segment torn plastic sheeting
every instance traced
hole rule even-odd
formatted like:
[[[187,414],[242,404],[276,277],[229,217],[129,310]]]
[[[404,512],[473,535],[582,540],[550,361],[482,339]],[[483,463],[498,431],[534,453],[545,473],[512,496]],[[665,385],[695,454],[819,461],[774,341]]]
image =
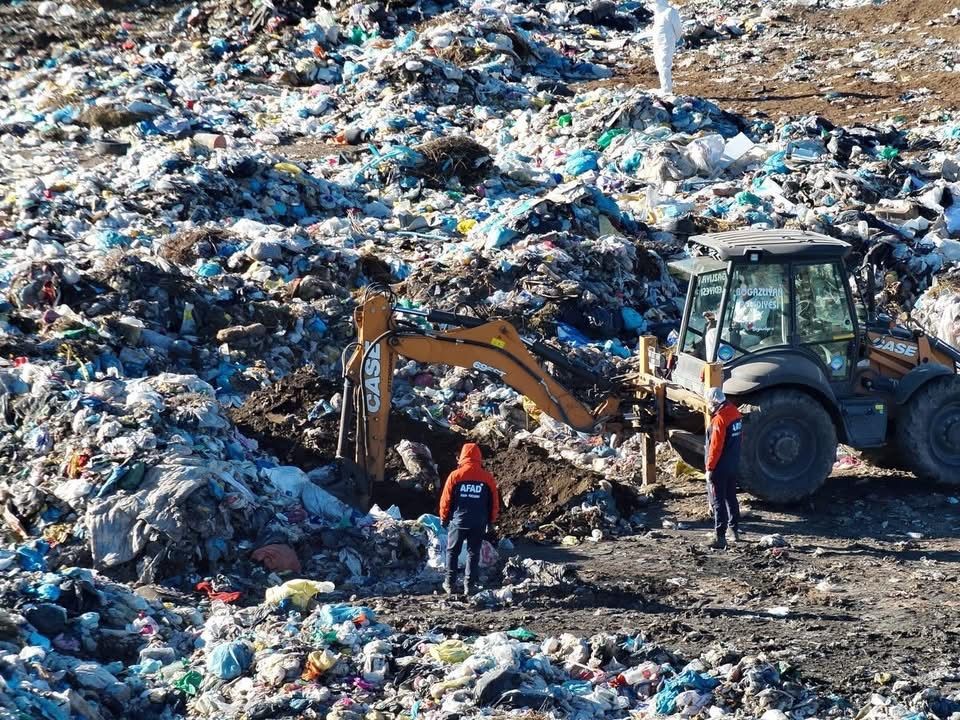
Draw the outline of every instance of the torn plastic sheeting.
[[[344,503],[312,481],[308,480],[301,490],[300,497],[305,509],[312,515],[324,518],[328,522],[335,525],[344,524],[351,524],[359,521],[362,516],[357,510]]]
[[[188,526],[183,516],[183,505],[192,494],[207,484],[211,474],[209,469],[203,466],[184,464],[179,465],[165,464],[152,467],[147,471],[142,487],[133,494],[120,498],[110,497],[92,501],[86,510],[85,523],[90,536],[90,547],[94,562],[100,567],[112,567],[137,558],[146,545],[150,531],[161,531],[173,541],[181,539]]]

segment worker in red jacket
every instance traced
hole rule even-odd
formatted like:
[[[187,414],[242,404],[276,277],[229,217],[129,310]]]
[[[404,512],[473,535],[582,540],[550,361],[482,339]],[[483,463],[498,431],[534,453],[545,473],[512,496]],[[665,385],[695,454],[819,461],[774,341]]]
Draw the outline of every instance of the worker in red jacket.
[[[708,547],[718,549],[726,549],[726,531],[729,523],[735,541],[740,541],[740,511],[736,494],[738,469],[740,457],[743,423],[741,413],[735,405],[728,401],[720,388],[711,388],[706,397],[711,417],[707,434],[705,467],[709,502],[714,515],[715,537]]]
[[[479,446],[473,443],[465,443],[460,453],[458,467],[448,476],[442,494],[439,511],[441,522],[448,532],[447,541],[446,576],[443,587],[447,594],[453,593],[458,570],[460,552],[466,542],[468,560],[465,577],[465,590],[469,595],[475,591],[479,576],[480,551],[484,537],[496,521],[499,513],[499,495],[495,479],[482,465],[482,456]]]

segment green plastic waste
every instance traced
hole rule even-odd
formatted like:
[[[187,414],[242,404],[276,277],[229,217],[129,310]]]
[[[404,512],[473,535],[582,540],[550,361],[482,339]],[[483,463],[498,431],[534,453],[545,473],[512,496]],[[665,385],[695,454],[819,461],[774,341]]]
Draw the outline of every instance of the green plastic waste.
[[[598,146],[602,151],[608,148],[612,142],[614,138],[620,135],[626,134],[627,130],[616,128],[618,129],[610,129],[601,134],[597,142]]]
[[[506,633],[509,637],[521,641],[530,641],[536,639],[536,634],[519,626],[518,628],[511,630]]]
[[[744,191],[737,194],[735,198],[737,204],[741,206],[750,206],[754,207],[762,205],[762,201],[756,194]]]
[[[348,41],[350,44],[361,45],[371,38],[376,36],[376,33],[370,33],[357,26],[355,26],[351,29]]]
[[[571,114],[563,114],[558,117],[557,122],[558,127],[568,127],[572,125],[573,119]]]
[[[127,491],[135,491],[140,485],[144,477],[146,467],[143,462],[135,462],[129,468],[125,476],[119,482],[119,487]]]
[[[173,682],[174,686],[189,696],[197,696],[202,679],[202,674],[194,670],[186,673]]]
[[[899,150],[893,147],[889,146],[883,146],[880,151],[879,154],[882,159],[888,160],[892,160],[896,158],[900,155]]]

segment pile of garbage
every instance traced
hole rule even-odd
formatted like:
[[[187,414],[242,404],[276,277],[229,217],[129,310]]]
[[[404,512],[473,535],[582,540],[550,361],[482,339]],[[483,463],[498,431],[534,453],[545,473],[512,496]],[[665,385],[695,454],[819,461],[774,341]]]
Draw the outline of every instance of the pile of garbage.
[[[56,572],[26,571],[4,593],[4,610],[0,612],[0,641],[4,648],[0,717],[67,718],[168,717],[264,719],[289,716],[349,719],[417,717],[480,716],[526,709],[554,716],[585,718],[636,718],[746,715],[771,720],[793,717],[853,715],[854,708],[804,682],[784,659],[766,655],[745,656],[730,645],[714,645],[698,658],[684,658],[637,634],[541,637],[522,627],[467,637],[436,632],[400,633],[379,620],[377,608],[335,601],[333,583],[293,579],[269,588],[262,602],[239,608],[226,593],[215,593],[199,606],[171,591],[146,584],[134,592],[89,570],[74,568]],[[877,720],[896,717],[948,717],[960,710],[960,702],[931,689],[918,692],[913,681],[891,677],[877,680],[882,689],[856,715]],[[541,587],[571,582],[557,566],[527,560],[506,570],[518,593],[534,578]],[[0,555],[0,564],[7,569],[28,559],[23,555]]]
[[[399,304],[507,317],[529,338],[541,338],[601,378],[625,375],[642,332],[669,342],[679,323],[685,289],[667,270],[694,233],[742,227],[803,228],[850,240],[857,260],[875,260],[880,301],[907,311],[954,345],[960,342],[960,203],[960,119],[942,114],[916,126],[839,127],[821,117],[743,118],[699,97],[666,97],[611,81],[625,47],[647,43],[649,12],[636,2],[210,2],[133,15],[48,1],[7,8],[63,27],[49,37],[15,38],[0,65],[0,475],[5,613],[0,620],[0,713],[51,719],[181,715],[260,718],[287,713],[333,717],[468,713],[491,706],[536,708],[587,717],[680,712],[815,713],[828,706],[776,663],[723,656],[684,663],[634,639],[398,636],[364,609],[300,602],[301,592],[376,594],[428,592],[437,585],[446,536],[430,506],[464,436],[497,450],[527,448],[524,463],[490,459],[507,492],[504,519],[509,531],[572,544],[637,531],[645,497],[622,494],[637,469],[635,445],[576,434],[476,370],[401,362],[394,380],[394,419],[425,423],[419,437],[391,437],[390,478],[425,501],[418,510],[352,507],[333,468],[341,351],[353,338],[352,315],[367,286],[389,284]],[[716,11],[686,25],[691,44],[761,33],[785,3],[731,17],[729,3],[714,3]],[[307,577],[321,584],[293,587],[278,602],[258,604],[264,590]],[[559,493],[547,503],[535,483],[549,475]],[[558,373],[590,404],[597,390]],[[946,699],[905,699],[914,710]],[[496,550],[487,545],[483,564],[497,566]],[[19,18],[9,26],[16,35],[32,25]],[[879,701],[869,717],[895,711]]]

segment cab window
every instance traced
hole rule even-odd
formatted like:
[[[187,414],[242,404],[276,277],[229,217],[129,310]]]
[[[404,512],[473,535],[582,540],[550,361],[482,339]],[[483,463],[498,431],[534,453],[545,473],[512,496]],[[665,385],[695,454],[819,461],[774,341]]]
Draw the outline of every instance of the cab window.
[[[789,276],[785,265],[742,265],[734,269],[728,305],[723,322],[720,345],[717,352],[717,360],[724,362],[741,355],[771,347],[789,345],[791,336],[789,302]]]
[[[725,270],[718,270],[697,275],[692,308],[684,340],[682,351],[695,356],[702,360],[707,360],[707,349],[706,342],[708,337],[715,343],[716,328],[726,277]]]
[[[799,342],[815,354],[830,370],[833,379],[843,379],[849,375],[853,360],[854,323],[843,280],[843,275],[835,263],[795,265],[794,278],[797,307],[797,331]]]

